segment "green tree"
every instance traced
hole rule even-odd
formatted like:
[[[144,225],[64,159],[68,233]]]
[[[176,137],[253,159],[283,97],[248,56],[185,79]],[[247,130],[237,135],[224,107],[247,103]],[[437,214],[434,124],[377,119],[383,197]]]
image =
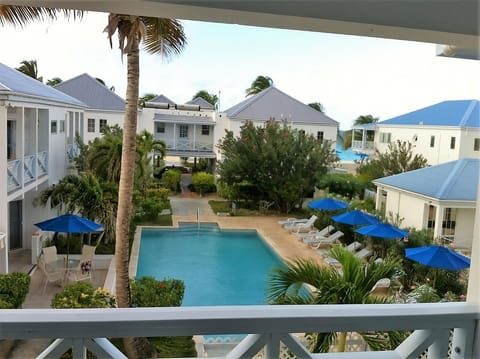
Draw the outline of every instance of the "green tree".
[[[53,8],[12,5],[0,5],[0,26],[10,25],[22,27],[28,24],[39,21],[56,20],[59,14],[63,14],[66,19],[75,18],[81,19],[84,14],[82,10],[63,9]]]
[[[135,174],[135,184],[142,194],[145,195],[148,184],[152,176],[153,171],[152,154],[155,154],[162,159],[166,154],[166,145],[163,141],[155,139],[151,133],[144,129],[142,132],[137,135],[136,142],[136,150],[137,154]]]
[[[195,192],[199,192],[200,195],[203,195],[204,193],[211,192],[215,191],[215,180],[214,175],[204,172],[197,172],[192,175],[192,184],[194,188]]]
[[[422,154],[413,154],[413,143],[398,140],[389,144],[387,150],[384,152],[375,151],[375,158],[358,168],[358,173],[365,179],[370,181],[374,179],[401,173],[425,167],[428,165],[427,161]]]
[[[53,86],[52,87],[59,84],[63,82],[63,80],[62,79],[58,77],[54,77],[54,78],[47,80],[46,84],[49,86]]]
[[[145,50],[149,53],[161,54],[165,56],[179,54],[186,44],[186,40],[182,25],[177,20],[118,14],[110,14],[108,24],[105,30],[112,46],[112,36],[118,32],[119,44],[122,55],[127,55],[127,79],[126,104],[123,131],[123,142],[119,188],[119,201],[116,225],[116,245],[115,249],[116,289],[118,307],[130,307],[129,258],[129,235],[133,209],[134,169],[135,169],[136,151],[137,106],[139,94],[139,51],[140,43],[143,42]],[[125,346],[129,358],[141,358],[151,356],[151,348],[144,338],[124,339]]]
[[[314,109],[320,112],[325,113],[325,109],[323,105],[319,102],[312,102],[314,103],[309,103],[308,106],[312,107]]]
[[[275,207],[285,213],[289,213],[295,205],[300,203],[305,194],[313,191],[315,183],[320,176],[326,173],[328,168],[336,161],[336,155],[330,141],[318,142],[313,135],[307,135],[295,129],[290,128],[286,122],[267,122],[264,127],[255,127],[251,121],[247,121],[242,127],[238,137],[234,136],[233,132],[227,131],[225,136],[218,145],[222,158],[217,168],[220,182],[226,185],[239,187],[237,192],[242,194],[242,199],[273,202]]]
[[[377,281],[383,278],[393,278],[401,266],[400,259],[387,258],[382,262],[366,261],[356,257],[345,248],[339,246],[331,249],[330,256],[338,261],[341,266],[341,270],[321,265],[309,259],[298,259],[287,263],[286,266],[277,268],[271,275],[269,281],[269,298],[271,303],[276,304],[371,304],[388,303],[388,299],[371,295],[371,291]],[[345,351],[345,345],[346,333],[314,333],[309,335],[312,352],[328,352],[331,344],[338,338],[338,351]],[[404,337],[399,333],[373,333],[359,333],[374,350],[394,349]],[[307,287],[312,289],[306,291]]]
[[[246,97],[256,94],[274,85],[273,81],[270,77],[266,76],[259,75],[252,83],[249,88],[245,90],[246,92]]]
[[[140,107],[144,107],[145,103],[151,100],[157,96],[157,94],[151,93],[145,93],[143,96],[139,97],[138,102],[138,106]]]
[[[205,90],[200,90],[192,97],[192,101],[193,100],[198,97],[202,98],[204,99],[215,107],[216,107],[218,100],[218,96],[215,94],[211,94],[209,93]]]
[[[376,123],[380,120],[379,119],[378,117],[373,117],[373,116],[369,114],[370,115],[362,115],[358,117],[354,121],[354,125],[359,125],[372,123]]]
[[[19,71],[30,77],[35,79],[41,82],[43,82],[43,77],[39,76],[38,77],[38,72],[37,61],[35,60],[23,60],[20,66],[15,69]]]

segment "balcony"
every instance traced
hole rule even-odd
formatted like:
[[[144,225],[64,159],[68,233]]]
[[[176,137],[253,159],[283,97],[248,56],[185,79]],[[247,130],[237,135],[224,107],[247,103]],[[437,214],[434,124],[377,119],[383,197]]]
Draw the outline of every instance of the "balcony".
[[[41,177],[48,174],[48,155],[47,151],[43,151],[36,154],[24,156],[23,160],[20,159],[8,161],[7,168],[7,175],[8,191],[9,193],[19,189]]]
[[[196,141],[188,139],[161,139],[165,142],[167,150],[167,155],[175,156],[188,157],[204,157],[215,158],[214,147],[213,143],[208,142]]]
[[[367,141],[357,140],[353,140],[352,143],[352,150],[363,150],[361,151],[368,150],[373,151],[375,147],[373,141]]]
[[[85,358],[86,348],[101,358],[125,358],[105,337],[129,337],[182,336],[251,333],[221,358],[294,358],[344,358],[468,358],[479,357],[476,330],[479,317],[478,305],[469,303],[439,303],[434,304],[337,305],[204,307],[111,309],[76,309],[54,310],[40,309],[0,310],[0,339],[16,339],[49,338],[56,339],[38,358],[59,358],[64,351],[73,347],[74,358]],[[312,354],[306,349],[301,337],[291,333],[375,331],[413,330],[412,334],[394,350],[381,352],[359,352]],[[197,349],[199,356],[205,356],[206,345],[198,344]]]

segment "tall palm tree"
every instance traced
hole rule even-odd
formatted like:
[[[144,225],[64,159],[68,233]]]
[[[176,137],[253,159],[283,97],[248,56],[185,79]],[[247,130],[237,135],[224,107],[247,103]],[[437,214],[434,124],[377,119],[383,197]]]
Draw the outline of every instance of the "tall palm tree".
[[[372,123],[376,123],[380,120],[379,119],[378,117],[375,117],[369,114],[370,115],[362,115],[358,117],[355,119],[354,124],[355,125],[367,124]]]
[[[250,87],[244,91],[246,91],[246,97],[256,94],[274,85],[273,81],[270,77],[266,76],[259,75],[252,83]]]
[[[192,97],[192,101],[193,100],[198,97],[200,97],[204,99],[208,102],[214,106],[216,106],[218,101],[218,96],[215,94],[211,94],[209,93],[205,90],[200,90]]]
[[[310,103],[307,105],[318,111],[322,113],[325,113],[325,109],[323,105],[319,102],[312,102],[314,103]]]
[[[138,102],[138,106],[140,107],[144,107],[145,103],[149,101],[157,96],[157,94],[151,93],[145,93],[143,96],[139,97]]]
[[[137,146],[136,150],[137,154],[137,158],[135,178],[135,182],[141,193],[145,196],[147,187],[152,174],[152,154],[154,154],[162,160],[166,154],[166,145],[164,141],[154,139],[153,134],[144,129],[142,132],[137,135]]]
[[[51,8],[13,5],[0,5],[0,26],[10,25],[22,27],[28,24],[39,21],[53,20],[57,19],[58,14],[63,14],[65,18],[81,19],[84,13],[82,10]]]
[[[43,82],[43,77],[39,77],[38,74],[38,70],[37,61],[35,60],[23,60],[20,66],[15,69],[17,70],[28,76],[41,82]]]
[[[155,53],[167,56],[180,53],[186,43],[186,38],[181,23],[177,20],[118,14],[110,14],[107,27],[105,28],[112,46],[112,36],[118,32],[119,45],[122,55],[127,55],[127,74],[128,80],[127,84],[125,113],[123,131],[123,142],[116,227],[115,265],[116,271],[116,287],[117,303],[119,307],[130,307],[131,303],[129,276],[128,270],[129,254],[129,236],[133,206],[132,202],[133,196],[136,153],[137,105],[139,94],[139,46],[142,41],[145,49],[149,53]],[[137,358],[150,356],[142,349],[148,350],[147,345],[144,340],[139,339],[134,342],[128,339],[124,341],[129,358]]]
[[[331,267],[325,267],[311,260],[300,259],[287,263],[286,267],[282,267],[275,270],[270,279],[269,298],[272,303],[277,304],[368,304],[386,303],[388,299],[373,296],[369,293],[377,281],[383,278],[393,278],[401,264],[399,259],[389,258],[380,263],[368,262],[356,257],[349,251],[342,247],[334,247],[330,252],[330,256],[338,260],[342,268],[341,272]],[[346,333],[314,333],[309,335],[311,342],[311,352],[327,352],[334,341],[338,336],[338,351],[345,351]],[[396,345],[401,336],[396,333],[392,333],[377,335],[370,333],[360,333],[370,346],[378,349]],[[310,286],[314,290],[310,291],[305,290],[304,285]]]
[[[63,81],[62,79],[58,77],[54,77],[54,78],[47,80],[46,84],[49,86],[53,86],[52,87],[57,85],[58,84],[62,83]]]

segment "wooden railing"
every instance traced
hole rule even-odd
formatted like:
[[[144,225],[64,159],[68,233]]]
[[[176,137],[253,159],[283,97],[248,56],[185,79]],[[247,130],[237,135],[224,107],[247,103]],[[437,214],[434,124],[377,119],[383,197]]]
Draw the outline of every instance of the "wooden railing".
[[[479,358],[477,328],[479,316],[478,304],[460,303],[438,303],[433,304],[338,305],[268,306],[204,307],[107,309],[38,309],[0,310],[0,339],[18,339],[51,338],[56,340],[37,358],[58,358],[69,348],[73,349],[74,358],[85,358],[87,348],[100,358],[126,358],[105,338],[120,337],[135,337],[183,336],[250,333],[223,358],[280,358],[281,343],[296,358],[416,358],[420,356],[431,358]],[[393,331],[409,330],[413,333],[394,350],[379,352],[359,352],[311,354],[294,333],[319,332]]]

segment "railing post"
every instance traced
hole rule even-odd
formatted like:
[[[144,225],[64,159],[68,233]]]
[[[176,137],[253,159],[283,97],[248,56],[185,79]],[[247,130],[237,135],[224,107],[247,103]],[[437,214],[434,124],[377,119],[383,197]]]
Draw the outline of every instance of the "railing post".
[[[277,333],[272,333],[267,335],[267,340],[265,348],[265,357],[266,359],[275,358],[279,358],[280,356],[280,337]]]
[[[474,355],[474,346],[475,342],[478,342],[477,325],[473,324],[467,327],[461,328],[455,328],[454,331],[452,341],[451,359],[464,359],[478,357]]]

